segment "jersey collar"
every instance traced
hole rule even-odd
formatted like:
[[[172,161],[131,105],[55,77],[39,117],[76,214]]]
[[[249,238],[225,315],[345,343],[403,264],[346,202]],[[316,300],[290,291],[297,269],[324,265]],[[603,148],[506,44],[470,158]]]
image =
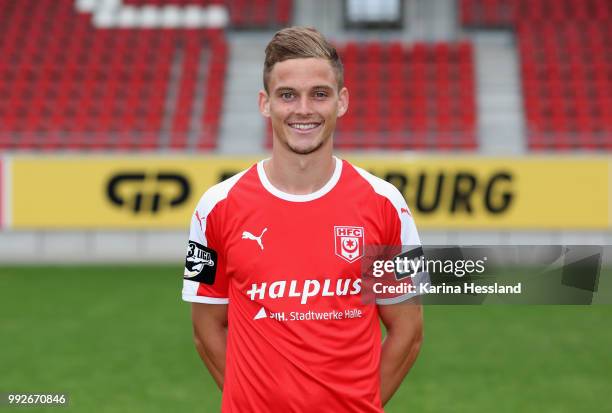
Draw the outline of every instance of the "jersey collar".
[[[342,170],[342,161],[334,156],[335,164],[334,172],[328,182],[318,190],[309,194],[305,194],[299,195],[287,193],[280,190],[272,185],[267,176],[264,169],[264,163],[267,159],[262,160],[257,163],[257,170],[260,181],[266,190],[275,196],[284,200],[294,202],[308,202],[319,198],[331,191],[339,180]]]

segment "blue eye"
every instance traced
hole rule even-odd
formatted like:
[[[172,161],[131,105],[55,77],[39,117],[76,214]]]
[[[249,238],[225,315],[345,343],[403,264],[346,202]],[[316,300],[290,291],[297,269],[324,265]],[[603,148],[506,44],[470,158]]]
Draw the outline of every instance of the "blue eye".
[[[284,100],[289,100],[293,98],[294,96],[295,95],[291,92],[284,92],[279,96]]]

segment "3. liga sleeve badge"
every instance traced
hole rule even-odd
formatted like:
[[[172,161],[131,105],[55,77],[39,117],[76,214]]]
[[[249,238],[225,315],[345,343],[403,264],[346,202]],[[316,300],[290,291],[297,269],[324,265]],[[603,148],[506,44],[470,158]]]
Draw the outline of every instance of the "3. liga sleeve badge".
[[[203,283],[213,285],[215,280],[217,257],[217,253],[212,249],[190,240],[188,246],[185,265],[184,278],[189,280]]]
[[[364,227],[342,226],[334,226],[335,244],[335,254],[346,261],[352,263],[362,257],[364,253]]]

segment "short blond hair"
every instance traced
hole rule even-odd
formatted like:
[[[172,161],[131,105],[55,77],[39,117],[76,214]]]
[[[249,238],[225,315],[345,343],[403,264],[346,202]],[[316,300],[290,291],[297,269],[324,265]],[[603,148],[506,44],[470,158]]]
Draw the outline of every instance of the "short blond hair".
[[[263,76],[263,82],[266,92],[269,92],[268,88],[269,76],[274,64],[290,59],[305,58],[321,58],[329,61],[335,73],[339,91],[343,86],[344,79],[343,72],[343,65],[335,47],[318,31],[311,27],[289,27],[281,30],[276,33],[265,49],[265,56]]]

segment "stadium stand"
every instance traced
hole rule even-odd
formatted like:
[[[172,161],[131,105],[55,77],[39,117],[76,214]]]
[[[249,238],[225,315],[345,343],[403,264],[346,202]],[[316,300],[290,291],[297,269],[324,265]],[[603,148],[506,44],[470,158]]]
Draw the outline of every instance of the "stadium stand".
[[[0,0],[0,149],[98,149],[213,148],[216,143],[223,91],[227,54],[227,47],[222,30],[198,29],[140,29],[130,28],[96,29],[91,23],[91,14],[76,13],[73,0]],[[196,103],[201,111],[193,112]]]
[[[464,27],[481,28],[494,28],[513,27],[514,23],[516,2],[513,0],[459,0],[459,11],[461,22]]]
[[[547,149],[559,150],[576,149],[612,149],[612,2],[604,0],[461,0],[462,24],[475,27],[500,27],[510,24],[516,31],[521,67],[523,94],[529,146],[532,150]]]
[[[183,28],[175,23],[171,28],[128,26],[97,27],[91,13],[78,13],[75,0],[0,0],[0,149],[140,150],[145,149],[207,150],[217,148],[228,55],[225,28]],[[608,0],[457,0],[461,23],[467,28],[498,28],[515,30],[517,42],[528,147],[533,150],[612,149],[612,2]],[[347,68],[346,84],[359,99],[352,99],[350,112],[339,122],[335,145],[342,149],[438,149],[469,150],[477,148],[477,139],[473,45],[467,41],[446,43],[350,42],[338,47]],[[268,29],[291,24],[292,0],[123,0],[124,5],[136,7],[204,6],[221,5],[229,10],[229,29]]]
[[[292,0],[225,0],[229,9],[232,27],[241,29],[248,28],[267,28],[282,27],[290,25],[291,20]]]
[[[339,120],[333,144],[338,148],[348,150],[355,149],[472,150],[477,148],[475,91],[473,57],[473,48],[470,42],[453,42],[403,44],[399,42],[351,42],[337,46],[345,68],[345,82],[351,94],[357,98],[351,100],[348,113]],[[272,141],[270,124],[268,125],[267,144],[271,148]]]
[[[292,0],[183,0],[124,0],[124,4],[143,5],[148,4],[160,6],[168,5],[172,4],[181,6],[194,5],[206,6],[212,4],[219,4],[224,5],[228,8],[230,15],[230,27],[236,29],[268,29],[284,27],[290,24],[292,8]]]

